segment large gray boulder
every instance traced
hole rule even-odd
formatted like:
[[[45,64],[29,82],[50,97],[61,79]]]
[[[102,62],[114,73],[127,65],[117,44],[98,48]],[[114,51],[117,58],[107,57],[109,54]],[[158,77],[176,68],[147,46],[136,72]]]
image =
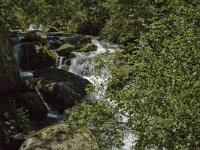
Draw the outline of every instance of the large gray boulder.
[[[86,92],[85,88],[91,84],[88,80],[74,74],[66,71],[64,70],[55,69],[51,68],[51,69],[38,70],[33,72],[33,76],[37,79],[36,85],[43,95],[46,101],[53,106],[53,107],[62,112],[63,111],[67,108],[71,107],[78,102],[85,96],[87,92]]]
[[[54,51],[60,56],[63,56],[68,57],[71,52],[75,50],[75,47],[73,45],[69,44],[64,44],[62,45]]]
[[[99,150],[99,148],[96,139],[92,134],[90,130],[86,128],[83,128],[83,130],[76,133],[71,136],[69,134],[69,129],[65,123],[61,123],[56,125],[45,128],[41,130],[34,134],[30,135],[22,145],[19,150]]]

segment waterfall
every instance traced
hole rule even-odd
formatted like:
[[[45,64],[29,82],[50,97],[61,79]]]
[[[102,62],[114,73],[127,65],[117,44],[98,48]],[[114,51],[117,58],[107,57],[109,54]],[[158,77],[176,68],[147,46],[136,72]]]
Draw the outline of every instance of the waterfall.
[[[59,120],[63,119],[63,115],[59,114],[58,111],[52,109],[51,106],[48,105],[45,101],[38,88],[35,86],[34,88],[37,93],[40,97],[42,101],[47,109],[48,110],[47,115],[48,118]]]
[[[29,26],[29,30],[32,31],[37,29],[37,25],[36,24],[32,24]]]
[[[28,30],[30,31],[39,30],[41,31],[44,30],[44,26],[41,24],[40,23],[39,28],[36,24],[32,24],[30,25]]]
[[[20,42],[19,44],[15,44],[12,49],[14,56],[18,64],[19,67],[19,63],[22,53],[21,55],[22,51],[21,46],[22,45]]]
[[[40,97],[46,108],[47,108],[48,112],[51,112],[51,110],[49,106],[45,101],[38,88],[35,86],[35,90]]]
[[[65,57],[60,56],[57,54],[55,67],[58,69],[62,69],[61,68],[64,62],[64,59]]]

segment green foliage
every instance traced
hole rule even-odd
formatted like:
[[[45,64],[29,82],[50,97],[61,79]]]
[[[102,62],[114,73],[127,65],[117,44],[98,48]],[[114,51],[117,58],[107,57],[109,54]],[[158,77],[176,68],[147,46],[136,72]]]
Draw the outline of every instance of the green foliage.
[[[0,139],[5,141],[9,141],[10,137],[18,133],[26,133],[29,131],[30,131],[31,126],[29,125],[31,124],[26,111],[23,111],[25,110],[21,108],[17,108],[14,100],[12,99],[14,98],[2,99],[1,97],[0,110]],[[3,100],[5,101],[2,101]]]
[[[157,149],[161,149],[165,147],[167,149],[198,149],[200,146],[200,136],[199,123],[200,117],[199,92],[199,80],[200,68],[199,37],[199,16],[200,8],[195,6],[191,3],[185,3],[181,1],[179,2],[171,2],[161,7],[159,14],[163,17],[154,18],[154,22],[148,26],[148,32],[143,33],[138,41],[138,44],[132,48],[138,51],[132,54],[118,55],[116,62],[117,67],[111,68],[113,72],[113,77],[110,84],[111,85],[109,91],[111,98],[117,101],[119,107],[130,115],[129,124],[133,129],[134,133],[138,138],[135,149],[148,149],[152,148]],[[163,9],[167,9],[167,12],[163,13]]]
[[[107,0],[106,5],[107,6],[110,13],[110,17],[107,21],[104,28],[103,28],[101,33],[103,37],[108,39],[108,40],[117,42],[122,44],[127,45],[130,43],[132,43],[140,36],[140,32],[145,31],[146,27],[145,26],[149,21],[149,20],[155,12],[154,11],[154,7],[149,0],[144,0],[142,1],[138,0],[134,1],[130,0],[129,1],[119,0],[111,1],[113,0]]]
[[[84,103],[80,104],[79,104],[74,107],[69,111],[69,115],[70,115],[66,122],[72,133],[72,134],[77,132],[86,127],[90,129],[95,136],[99,145],[101,149],[110,149],[112,145],[113,147],[114,145],[118,147],[119,147],[123,145],[122,141],[123,139],[123,132],[122,134],[123,129],[120,125],[116,116],[117,110],[107,102],[105,101],[100,101],[93,105],[89,105]]]
[[[67,123],[73,132],[83,127],[87,127],[93,130],[101,147],[109,149],[113,145],[121,146],[122,131],[119,127],[119,123],[115,116],[119,111],[128,113],[129,121],[127,126],[131,127],[138,139],[136,144],[135,149],[161,149],[165,147],[167,149],[199,149],[200,145],[200,133],[199,124],[200,116],[199,93],[200,55],[199,51],[200,47],[200,28],[200,4],[199,0],[178,0],[174,1],[160,0],[75,0],[66,0],[58,1],[46,0],[20,1],[3,0],[0,6],[0,17],[3,17],[12,28],[24,27],[33,22],[56,26],[67,31],[88,34],[100,34],[107,39],[122,44],[125,50],[122,52],[117,52],[113,63],[109,64],[112,73],[107,92],[107,97],[111,100],[115,102],[117,106],[112,106],[105,101],[99,102],[93,105],[79,104],[70,110],[70,116]],[[108,65],[103,62],[100,66]],[[17,114],[23,115],[20,110]]]

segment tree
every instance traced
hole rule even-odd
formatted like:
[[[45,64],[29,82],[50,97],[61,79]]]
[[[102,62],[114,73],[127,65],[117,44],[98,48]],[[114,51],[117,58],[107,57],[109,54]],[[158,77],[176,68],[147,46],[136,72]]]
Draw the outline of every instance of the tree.
[[[1,30],[0,35],[0,72],[0,92],[1,94],[5,94],[8,92],[20,90],[22,85],[20,80],[18,67],[16,62],[9,46],[8,37],[8,33],[6,25],[6,22],[1,19],[0,20],[0,26]]]

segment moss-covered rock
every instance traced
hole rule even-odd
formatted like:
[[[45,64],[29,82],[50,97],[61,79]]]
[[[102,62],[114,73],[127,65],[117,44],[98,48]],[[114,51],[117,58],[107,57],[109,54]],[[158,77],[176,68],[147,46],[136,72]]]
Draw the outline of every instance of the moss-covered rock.
[[[44,52],[48,57],[51,57],[49,58],[55,62],[57,58],[57,54],[54,52],[48,49],[45,49]]]
[[[68,71],[69,69],[69,65],[65,64],[61,66],[61,69]]]
[[[71,107],[81,100],[86,94],[85,88],[89,85],[91,85],[89,81],[67,71],[58,69],[47,69],[43,70],[33,71],[33,76],[38,80],[36,84],[39,90],[40,90],[44,97],[46,102],[47,102],[53,106],[58,110],[62,112],[67,108]]]
[[[81,52],[85,52],[96,51],[97,50],[97,46],[93,44],[89,43],[88,44],[81,46],[82,47],[78,50],[76,51]]]
[[[52,66],[54,66],[57,55],[53,52],[43,47],[38,46],[33,43],[29,43],[31,42],[27,43],[22,43],[21,46],[22,51],[19,60],[19,65],[21,69],[26,71],[27,70],[33,70],[37,69],[50,68]]]
[[[72,45],[68,44],[64,44],[57,49],[54,51],[60,56],[68,56],[71,52],[75,50],[75,47]]]
[[[33,134],[29,135],[29,136],[25,142],[22,145],[19,150],[42,150],[46,149],[51,150],[99,150],[99,148],[96,139],[92,134],[90,130],[86,128],[83,128],[80,132],[79,130],[76,134],[70,135],[70,132],[66,124],[65,123],[61,123],[56,125],[45,128]]]
[[[46,36],[43,32],[36,30],[28,32],[24,35],[24,38],[20,41],[23,42],[30,42],[34,43],[34,42],[39,44],[46,45],[47,43],[47,37]]]

